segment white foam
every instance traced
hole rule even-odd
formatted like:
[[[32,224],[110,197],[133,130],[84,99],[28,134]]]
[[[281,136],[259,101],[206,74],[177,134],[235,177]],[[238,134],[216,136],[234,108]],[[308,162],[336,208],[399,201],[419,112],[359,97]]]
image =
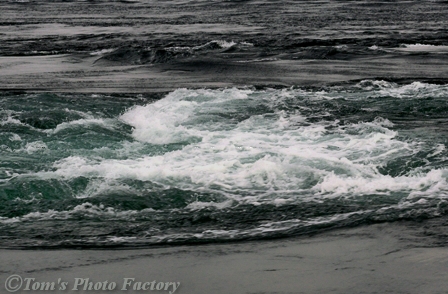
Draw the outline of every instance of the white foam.
[[[411,52],[425,52],[440,53],[444,53],[448,52],[448,46],[444,45],[434,45],[422,44],[418,43],[416,44],[404,44],[399,48],[396,50]]]
[[[116,194],[119,193],[122,195],[141,195],[141,192],[130,186],[122,183],[117,183],[116,181],[109,179],[100,179],[96,180],[90,180],[86,188],[79,194],[74,196],[79,199],[80,199],[98,196],[101,195],[107,195],[112,193]]]
[[[440,154],[446,150],[446,148],[444,144],[437,144],[435,149],[433,153],[429,155],[427,156],[429,157],[434,157]]]
[[[237,239],[243,237],[257,237],[265,235],[269,233],[276,232],[278,233],[285,232],[300,228],[305,228],[314,226],[318,224],[322,225],[327,224],[336,224],[349,218],[358,215],[371,212],[372,211],[367,210],[365,211],[361,211],[314,218],[310,220],[293,219],[285,221],[280,221],[265,223],[255,228],[241,230],[239,229],[225,230],[223,229],[219,230],[215,229],[205,230],[199,233],[183,233],[160,235],[149,237],[148,241],[152,243],[159,243],[166,242],[168,243],[188,239],[210,240],[217,239]]]
[[[96,56],[100,55],[104,55],[105,54],[110,53],[116,50],[117,49],[102,49],[102,50],[91,52],[90,55]]]
[[[95,117],[89,112],[84,112],[72,109],[65,108],[64,111],[68,113],[73,113],[78,115],[86,119],[92,119]],[[91,98],[98,98],[101,96],[94,94],[92,94]]]
[[[220,48],[225,49],[229,48],[238,44],[239,45],[243,47],[252,47],[253,45],[252,43],[246,42],[237,43],[233,41],[219,40],[213,40],[211,41],[201,45],[191,47],[185,46],[187,47],[174,46],[176,47],[168,47],[165,49],[169,51],[180,52],[189,52],[201,50],[213,44],[217,44]],[[151,47],[146,49],[151,50]]]
[[[398,87],[398,85],[394,83],[389,82],[382,80],[362,80],[362,81],[356,84],[356,87],[362,88],[362,89],[370,91],[377,89],[386,89],[394,87]]]
[[[259,204],[267,201],[277,205],[290,201],[342,196],[353,197],[370,194],[410,193],[414,195],[429,195],[429,191],[446,189],[444,171],[418,172],[396,177],[381,174],[377,167],[399,156],[410,156],[421,148],[418,142],[397,140],[397,131],[392,130],[394,124],[386,119],[379,117],[372,121],[338,126],[336,122],[326,122],[303,124],[307,119],[297,110],[278,110],[281,103],[290,103],[294,97],[303,97],[303,90],[273,90],[259,91],[231,89],[221,90],[192,90],[180,89],[169,94],[165,98],[151,104],[130,108],[119,119],[133,127],[133,137],[140,142],[158,145],[183,143],[183,148],[157,155],[143,154],[122,159],[106,159],[91,157],[72,156],[55,162],[53,166],[54,171],[41,172],[36,176],[50,178],[54,177],[71,178],[82,176],[99,178],[102,183],[93,181],[80,197],[90,197],[118,187],[125,193],[129,187],[114,184],[117,180],[130,178],[150,182],[163,187],[175,187],[181,189],[217,193],[226,197],[227,205],[233,201]],[[427,88],[425,84],[416,83],[408,86],[411,90]],[[259,113],[245,116],[249,109],[267,108]],[[317,95],[314,99],[326,99],[326,92]],[[140,148],[138,142],[131,144],[125,148]],[[199,202],[190,205],[194,209],[205,205]],[[434,152],[442,152],[442,147],[436,146]],[[333,131],[328,131],[327,126],[332,126]],[[244,116],[237,120],[239,114]],[[314,93],[306,93],[309,97]]]
[[[96,205],[86,202],[76,206],[70,210],[64,211],[59,211],[51,209],[45,212],[32,212],[20,217],[8,218],[0,218],[0,223],[11,223],[28,221],[57,219],[62,220],[68,219],[82,215],[85,217],[95,217],[100,215],[103,217],[113,219],[122,219],[126,220],[135,215],[141,213],[147,213],[153,210],[147,209],[139,211],[130,210],[124,211],[119,211],[111,207],[107,207],[102,204]]]
[[[124,237],[110,236],[112,237],[108,237],[107,240],[114,243],[119,243],[132,242],[136,240],[138,238],[134,237]],[[134,1],[137,2],[139,1]]]
[[[12,141],[22,141],[21,137],[17,134],[12,134],[9,140]]]
[[[237,44],[236,42],[232,41],[228,42],[230,41],[218,40],[214,40],[216,41],[211,41],[216,43],[218,44],[223,48],[229,48]]]
[[[217,40],[213,40],[203,45],[197,46],[192,48],[195,50],[199,50],[208,46],[211,44],[216,44],[220,46],[220,47],[224,49],[229,48],[237,44],[238,43],[232,42],[234,41]]]
[[[418,176],[402,176],[394,177],[386,175],[371,177],[362,176],[342,177],[334,174],[334,173],[327,175],[321,183],[314,188],[320,188],[319,194],[324,195],[331,194],[332,197],[336,197],[353,193],[360,195],[367,195],[371,194],[378,195],[390,195],[391,192],[401,191],[410,193],[408,197],[425,196],[430,197],[433,195],[440,197],[441,193],[433,194],[434,190],[438,187],[442,185],[444,190],[446,190],[444,194],[448,193],[448,188],[442,171],[438,170],[434,170],[426,174],[422,174]]]
[[[235,89],[227,90],[221,93],[204,90],[194,91],[189,91],[185,89],[177,90],[170,94],[165,98],[147,106],[138,106],[131,109],[121,116],[121,120],[135,128],[133,134],[136,139],[154,144],[163,144],[183,142],[196,137],[200,132],[188,126],[188,120],[193,119],[201,111],[199,107],[203,105],[207,106],[213,110],[213,105],[219,104],[228,95],[234,99],[245,99],[251,91],[239,91]],[[200,97],[197,102],[195,98],[204,96],[204,101],[200,101]],[[211,93],[211,97],[206,96]],[[221,111],[217,108],[216,111]]]
[[[98,126],[109,129],[113,129],[114,121],[115,120],[109,119],[92,118],[89,118],[85,119],[81,119],[75,120],[68,122],[64,122],[57,125],[55,129],[44,130],[46,131],[44,132],[51,134],[55,134],[59,132],[70,128],[77,127],[88,127],[97,125]]]
[[[243,63],[260,62],[272,61],[276,61],[279,59],[277,58],[255,58],[257,59],[241,60],[236,61],[234,62]]]
[[[231,207],[231,206],[233,203],[233,201],[231,200],[226,200],[228,201],[220,202],[221,203],[213,202],[206,202],[196,201],[189,204],[186,208],[188,209],[197,210],[209,207],[214,207],[220,209]]]
[[[2,121],[0,121],[0,125],[16,124],[17,125],[24,125],[21,121],[10,116],[7,117],[7,118]]]
[[[438,97],[446,97],[448,94],[448,85],[439,85],[431,84],[420,82],[414,82],[410,84],[403,85],[399,85],[393,82],[381,81],[364,80],[360,82],[355,86],[365,90],[370,91],[369,96],[370,98],[374,98],[391,97],[395,98],[418,99],[424,99],[429,97],[433,98]]]
[[[48,146],[42,141],[33,141],[35,142],[31,142],[24,144],[26,145],[21,148],[13,150],[15,151],[13,152],[25,152],[29,154],[32,154],[38,152],[44,152],[48,150]],[[13,151],[11,150],[10,150],[11,152]]]

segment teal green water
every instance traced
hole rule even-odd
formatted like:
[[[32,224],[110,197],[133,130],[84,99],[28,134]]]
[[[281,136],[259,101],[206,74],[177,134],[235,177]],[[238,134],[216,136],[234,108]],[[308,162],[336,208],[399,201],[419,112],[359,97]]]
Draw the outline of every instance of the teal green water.
[[[0,102],[0,247],[71,247],[149,246],[156,244],[176,244],[284,237],[333,228],[374,222],[436,217],[445,214],[448,194],[447,175],[447,137],[448,86],[417,83],[402,85],[380,81],[364,81],[354,85],[313,89],[254,90],[250,89],[192,90],[180,89],[159,97],[149,95],[1,94]]]

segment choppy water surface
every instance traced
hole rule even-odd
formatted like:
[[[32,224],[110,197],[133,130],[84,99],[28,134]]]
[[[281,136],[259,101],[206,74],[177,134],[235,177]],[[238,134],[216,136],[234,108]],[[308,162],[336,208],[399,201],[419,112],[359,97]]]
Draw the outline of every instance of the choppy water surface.
[[[316,89],[248,89],[195,90],[179,89],[157,99],[140,95],[3,94],[0,98],[0,245],[4,247],[55,246],[139,246],[254,239],[289,236],[333,228],[374,222],[433,217],[445,214],[448,202],[447,137],[448,86],[416,82],[404,85],[381,81],[366,81],[357,84]]]
[[[25,56],[90,53],[104,58],[99,65],[164,63],[182,60],[189,57],[203,58],[212,56],[229,60],[243,60],[256,61],[268,59],[291,60],[313,59],[346,60],[367,56],[421,54],[436,51],[447,51],[447,3],[442,0],[378,1],[329,1],[325,0],[287,1],[254,0],[250,1],[227,0],[206,1],[200,0],[168,1],[126,0],[4,0],[0,5],[2,12],[0,16],[0,56]],[[236,46],[218,46],[214,41],[223,41]],[[415,48],[416,45],[433,46]]]

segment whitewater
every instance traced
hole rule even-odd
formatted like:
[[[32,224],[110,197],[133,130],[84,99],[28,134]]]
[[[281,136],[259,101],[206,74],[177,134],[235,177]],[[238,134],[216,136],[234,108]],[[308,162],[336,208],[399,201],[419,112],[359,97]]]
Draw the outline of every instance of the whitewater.
[[[0,199],[4,204],[0,209],[1,247],[77,247],[142,246],[231,241],[285,237],[362,224],[437,217],[445,213],[448,202],[446,135],[445,137],[448,86],[418,82],[400,84],[378,80],[364,80],[356,83],[316,88],[255,89],[251,87],[215,89],[180,89],[164,94],[161,98],[148,95],[62,94],[3,94],[0,98]]]

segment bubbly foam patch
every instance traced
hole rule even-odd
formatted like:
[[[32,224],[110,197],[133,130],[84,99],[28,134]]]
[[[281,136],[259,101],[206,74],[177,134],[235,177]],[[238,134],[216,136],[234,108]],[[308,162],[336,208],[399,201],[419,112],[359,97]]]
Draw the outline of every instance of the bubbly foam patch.
[[[437,216],[446,213],[448,191],[446,162],[448,158],[444,137],[448,87],[418,82],[402,85],[386,81],[365,80],[354,85],[307,89],[258,90],[250,89],[193,90],[179,89],[152,103],[144,102],[150,100],[89,95],[85,101],[55,95],[27,96],[0,100],[4,109],[0,110],[0,154],[2,158],[0,169],[0,197],[5,206],[0,206],[0,221],[5,239],[1,243],[44,246],[107,245],[137,246],[148,244],[184,243],[194,241],[235,240],[294,235],[326,228],[381,221]],[[30,98],[46,106],[38,110],[28,107]],[[48,122],[42,129],[39,124],[40,120]]]
[[[64,122],[60,124],[59,124],[53,129],[47,130],[44,132],[51,134],[55,134],[61,131],[72,128],[80,127],[84,128],[88,128],[91,126],[98,126],[110,129],[113,129],[113,121],[111,120],[96,118],[90,118],[86,119],[83,119],[75,120],[68,122]]]
[[[416,141],[400,139],[393,123],[386,118],[378,117],[371,121],[345,124],[325,120],[309,123],[301,110],[303,100],[316,100],[335,99],[339,94],[326,91],[308,92],[301,90],[275,90],[259,91],[234,89],[218,90],[192,90],[180,89],[153,103],[143,106],[135,106],[121,115],[119,119],[132,127],[132,136],[137,142],[161,147],[181,144],[179,148],[154,155],[139,152],[125,159],[72,156],[56,161],[53,165],[53,171],[40,172],[38,176],[46,178],[61,177],[65,179],[80,177],[100,178],[105,180],[91,183],[81,197],[90,197],[108,189],[115,189],[118,181],[125,179],[148,181],[164,187],[175,187],[179,189],[216,193],[240,202],[257,203],[262,200],[277,203],[282,199],[297,201],[309,198],[355,197],[373,194],[407,193],[411,195],[429,195],[434,189],[445,191],[445,171],[412,170],[400,176],[393,176],[381,173],[379,169],[386,163],[402,156],[411,156],[423,148],[429,148]],[[420,82],[401,87],[380,81],[372,83],[362,82],[358,85],[381,95],[402,95],[431,90],[432,86]],[[431,153],[437,155],[444,151],[444,146],[438,144]],[[86,123],[101,123],[82,119],[69,124]],[[133,148],[139,144],[128,144],[126,148]]]
[[[440,53],[444,53],[448,52],[448,46],[444,45],[436,45],[422,44],[418,43],[416,44],[403,44],[399,49],[400,51],[417,52],[427,52]]]

